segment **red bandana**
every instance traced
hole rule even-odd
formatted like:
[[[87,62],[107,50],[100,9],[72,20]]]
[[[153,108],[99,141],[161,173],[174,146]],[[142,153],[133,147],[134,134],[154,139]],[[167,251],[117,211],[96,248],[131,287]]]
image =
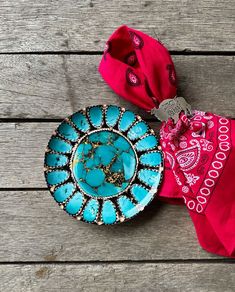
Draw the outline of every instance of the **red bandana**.
[[[235,181],[233,177],[235,173],[235,121],[209,113],[193,111],[191,115],[180,114],[179,120],[175,123],[170,119],[162,124],[161,131],[161,143],[165,156],[165,168],[163,184],[158,196],[168,202],[185,203],[195,226],[199,241],[202,247],[210,252],[225,256],[235,257]],[[109,86],[120,96],[147,111],[157,108],[164,99],[173,99],[176,95],[176,76],[173,62],[166,48],[158,41],[141,32],[121,25],[112,35],[108,41],[99,68],[100,73]]]

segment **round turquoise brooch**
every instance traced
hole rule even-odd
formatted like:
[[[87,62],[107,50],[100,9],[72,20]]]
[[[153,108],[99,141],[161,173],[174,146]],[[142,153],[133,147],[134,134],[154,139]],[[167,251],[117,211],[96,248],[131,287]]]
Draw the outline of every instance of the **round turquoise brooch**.
[[[157,138],[151,128],[138,116],[131,111],[112,105],[93,106],[77,112],[64,120],[59,126],[49,141],[45,156],[45,173],[46,181],[52,195],[58,204],[69,214],[77,219],[90,223],[103,224],[113,224],[125,221],[133,217],[145,208],[154,197],[162,180],[163,164],[163,156]]]

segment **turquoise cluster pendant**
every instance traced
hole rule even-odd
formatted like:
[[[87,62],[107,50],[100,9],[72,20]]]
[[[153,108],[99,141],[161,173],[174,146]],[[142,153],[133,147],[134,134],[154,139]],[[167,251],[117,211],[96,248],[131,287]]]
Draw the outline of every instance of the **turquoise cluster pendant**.
[[[58,204],[70,215],[79,220],[90,223],[103,224],[113,224],[126,221],[139,213],[152,201],[161,183],[163,170],[163,157],[158,140],[153,131],[142,119],[131,111],[112,105],[100,105],[86,108],[65,119],[59,126],[49,141],[46,151],[44,164],[46,181],[52,195]]]

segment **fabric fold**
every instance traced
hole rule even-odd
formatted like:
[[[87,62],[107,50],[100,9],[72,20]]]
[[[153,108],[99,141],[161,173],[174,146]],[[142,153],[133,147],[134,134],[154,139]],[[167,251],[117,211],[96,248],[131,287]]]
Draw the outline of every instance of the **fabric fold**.
[[[161,124],[160,139],[165,158],[165,166],[163,183],[158,194],[159,198],[169,203],[180,204],[185,204],[189,211],[190,216],[194,224],[200,245],[208,251],[222,256],[235,257],[235,181],[233,177],[235,170],[235,121],[214,114],[195,110],[189,116],[181,112],[177,123],[171,119]],[[118,95],[148,112],[152,112],[155,108],[157,109],[162,101],[175,98],[177,93],[177,80],[174,65],[169,53],[162,43],[145,34],[124,25],[117,29],[111,36],[107,42],[99,68],[100,73],[105,81]]]

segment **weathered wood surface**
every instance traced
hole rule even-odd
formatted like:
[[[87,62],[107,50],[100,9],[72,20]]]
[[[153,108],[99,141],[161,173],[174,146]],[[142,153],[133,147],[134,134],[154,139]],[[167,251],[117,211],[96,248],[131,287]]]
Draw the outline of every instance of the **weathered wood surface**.
[[[47,142],[58,123],[0,123],[0,150],[2,161],[0,168],[0,184],[1,188],[9,187],[12,188],[22,187],[26,188],[31,187],[45,187],[43,173],[44,153]]]
[[[0,234],[0,262],[27,261],[115,261],[126,260],[124,261],[152,260],[193,259],[209,259],[217,257],[202,250],[198,244],[193,225],[185,207],[181,206],[175,206],[164,204],[156,200],[144,211],[134,219],[126,223],[112,226],[98,226],[77,221],[66,214],[66,212],[60,209],[48,191],[1,191]]]
[[[117,97],[104,83],[98,73],[97,68],[101,55],[95,53],[104,49],[104,44],[110,34],[118,26],[123,23],[160,38],[172,52],[179,80],[179,95],[185,96],[194,108],[210,111],[235,118],[234,56],[230,56],[234,50],[234,6],[232,0],[218,1],[210,0],[188,1],[160,0],[146,1],[48,0],[39,1],[27,0],[10,1],[2,0],[0,4],[0,151],[1,155],[0,174],[0,223],[0,291],[8,292],[69,291],[165,291],[221,292],[235,291],[235,267],[222,258],[203,251],[198,244],[193,225],[185,207],[168,205],[155,201],[136,218],[124,224],[105,227],[85,224],[71,219],[64,211],[60,210],[47,190],[40,190],[35,188],[45,188],[43,169],[44,150],[53,131],[59,124],[53,119],[62,119],[80,108],[90,105],[107,103],[118,104],[134,110],[149,119],[150,115],[146,114]],[[199,51],[200,55],[185,55],[183,50]],[[213,50],[216,55],[209,55]],[[47,51],[51,54],[40,54]],[[159,127],[157,123],[150,124]]]
[[[108,88],[99,75],[97,68],[101,56],[73,55],[0,55],[0,118],[63,118],[75,111],[85,106],[97,104],[119,104],[137,111],[137,108],[122,100]],[[193,108],[210,111],[220,114],[234,116],[235,110],[235,100],[233,97],[235,93],[234,80],[235,70],[234,57],[230,56],[173,56],[176,66],[179,82],[179,90],[178,94],[184,96],[192,104]],[[144,113],[140,112],[143,116],[148,117]]]
[[[127,24],[159,38],[172,50],[188,50],[207,51],[211,50],[220,51],[234,50],[234,2],[230,0],[223,1],[205,0],[192,1],[176,0],[167,1],[161,0],[151,1],[107,0],[103,1],[93,0],[80,1],[74,0],[65,1],[59,0],[46,0],[38,2],[33,0],[20,0],[16,1],[2,0],[0,4],[0,52],[43,51],[102,50],[109,35],[121,24]]]
[[[166,292],[164,291],[185,292],[233,292],[235,284],[235,272],[234,267],[231,263],[226,265],[220,264],[168,264],[161,263],[157,264],[111,264],[107,265],[99,264],[89,265],[91,264],[73,265],[25,265],[21,266],[17,265],[8,265],[0,267],[2,292],[29,292],[48,291],[53,292],[62,291],[87,291],[91,292],[98,291],[106,291],[110,292],[115,291],[129,292],[140,291],[153,291]]]
[[[45,150],[48,143],[49,139],[59,124],[58,122],[35,122],[31,123],[0,123],[0,151],[1,155],[0,172],[0,188],[39,188],[46,187],[43,170],[44,166],[44,160]],[[155,129],[159,128],[159,123],[152,123],[149,124]]]

